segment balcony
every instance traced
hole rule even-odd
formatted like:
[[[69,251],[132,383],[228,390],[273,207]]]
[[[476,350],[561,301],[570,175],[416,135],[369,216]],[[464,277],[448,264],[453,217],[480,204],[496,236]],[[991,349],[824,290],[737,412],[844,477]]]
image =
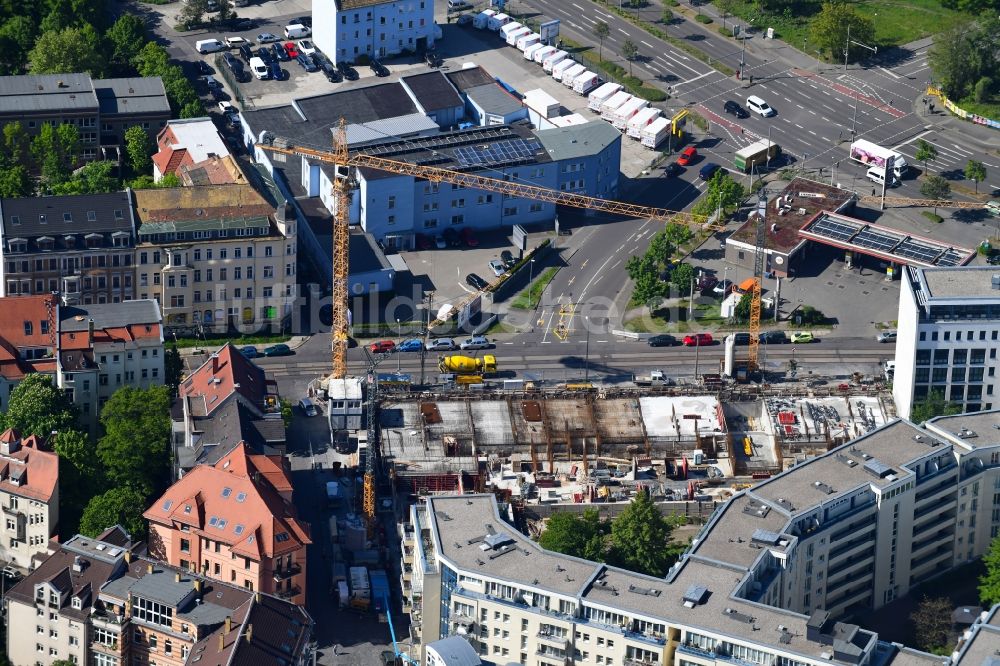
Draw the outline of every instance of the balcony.
[[[289,589],[279,590],[275,592],[276,596],[285,599],[289,599],[296,596],[302,594],[302,589],[298,586],[294,586]]]
[[[868,546],[871,546],[873,539],[869,537],[864,536],[853,539],[845,544],[839,546],[831,551],[828,558],[831,566],[834,561],[843,556],[856,554]]]
[[[569,649],[570,647],[568,639],[565,635],[561,636],[551,633],[539,632],[535,635],[538,639],[557,646],[561,649]]]
[[[624,666],[659,666],[659,662],[654,660],[647,660],[643,659],[641,660],[633,658],[626,657],[623,662]]]
[[[844,561],[844,562],[834,567],[829,568],[827,572],[827,577],[828,581],[834,579],[840,574],[847,571],[855,571],[859,566],[872,563],[875,549],[872,545],[868,550]]]
[[[290,566],[273,571],[273,578],[275,582],[279,582],[285,580],[301,573],[301,565],[297,563],[294,563]]]
[[[852,536],[856,536],[862,533],[875,528],[877,523],[877,514],[873,514],[865,520],[850,524],[846,528],[831,535],[830,540],[831,544],[846,537]]]
[[[114,631],[118,631],[125,620],[123,615],[110,612],[106,610],[95,610],[90,617],[91,622],[94,627]]]
[[[950,478],[944,480],[940,483],[930,488],[923,489],[916,494],[915,503],[915,507],[919,507],[926,501],[948,492],[955,492],[956,488],[955,480]]]
[[[93,641],[91,644],[91,649],[96,652],[111,655],[120,655],[119,642],[115,641],[109,644]]]
[[[948,498],[944,501],[939,503],[931,503],[924,507],[914,512],[914,526],[923,521],[921,520],[945,511],[955,510],[957,499],[953,496]]]
[[[922,557],[911,561],[911,576],[915,578],[919,577],[918,571],[925,566],[934,563],[946,556],[950,559],[953,555],[953,548],[948,544],[944,544]]]

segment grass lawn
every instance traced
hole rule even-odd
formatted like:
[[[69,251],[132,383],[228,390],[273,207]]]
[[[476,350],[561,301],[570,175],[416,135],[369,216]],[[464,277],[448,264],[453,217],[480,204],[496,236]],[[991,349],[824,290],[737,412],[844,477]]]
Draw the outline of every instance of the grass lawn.
[[[285,334],[272,334],[270,335],[224,336],[207,336],[206,339],[178,337],[176,341],[176,347],[181,348],[209,347],[222,346],[228,341],[237,347],[247,345],[267,345],[286,342],[292,337]],[[173,340],[169,338],[165,340],[167,346],[174,344]]]
[[[978,103],[971,101],[956,102],[958,107],[967,111],[967,112],[986,117],[995,120],[1000,120],[1000,96],[994,96],[994,97],[982,103]]]
[[[540,300],[542,294],[559,269],[554,267],[545,270],[540,275],[536,277],[528,289],[522,291],[513,301],[510,307],[516,309],[526,310],[537,306]]]
[[[687,319],[688,301],[683,299],[676,304],[655,310],[651,313],[645,312],[626,320],[624,324],[625,330],[643,333],[686,333],[708,327],[714,330],[721,328],[726,324],[726,320],[720,316],[720,303],[704,303],[695,305],[695,321],[692,325]]]
[[[517,333],[519,329],[509,324],[505,323],[502,319],[498,318],[485,332],[484,335],[489,335],[513,333]]]

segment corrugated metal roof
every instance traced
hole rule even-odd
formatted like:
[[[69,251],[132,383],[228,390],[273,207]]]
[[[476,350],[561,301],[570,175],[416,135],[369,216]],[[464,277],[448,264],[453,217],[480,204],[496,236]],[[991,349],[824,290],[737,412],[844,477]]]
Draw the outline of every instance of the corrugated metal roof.
[[[557,127],[536,132],[537,138],[553,160],[572,159],[594,155],[603,150],[615,142],[621,142],[621,133],[609,123],[595,120],[583,125],[575,125],[563,128]]]
[[[349,125],[345,128],[346,132],[348,145],[360,144],[372,141],[379,141],[387,139],[395,139],[403,136],[438,131],[438,125],[428,117],[420,113],[414,113],[406,115],[358,124]]]
[[[520,111],[523,107],[522,103],[496,83],[486,84],[466,89],[465,93],[473,102],[487,113],[504,116]]]

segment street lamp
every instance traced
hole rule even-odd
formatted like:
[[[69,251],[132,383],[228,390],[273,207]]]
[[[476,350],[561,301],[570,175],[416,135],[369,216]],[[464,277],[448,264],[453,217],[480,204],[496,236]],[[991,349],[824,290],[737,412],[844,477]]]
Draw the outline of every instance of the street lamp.
[[[877,52],[877,47],[870,46],[857,41],[851,40],[850,33],[851,26],[848,22],[847,35],[844,52],[845,62],[845,71],[848,70],[849,47],[852,43],[872,51],[875,55]]]
[[[397,316],[396,320],[398,337],[402,338],[400,320]],[[400,355],[397,349],[396,358],[397,356],[397,374],[401,373],[400,372],[400,365],[401,353]]]
[[[536,260],[531,258],[529,268],[529,274],[528,297],[528,309],[531,310],[532,300],[532,293],[533,271],[533,266]]]
[[[589,354],[590,332],[590,321],[588,315],[585,319],[585,324],[587,331],[586,343],[585,352],[585,377],[584,381],[585,383],[589,381]]]

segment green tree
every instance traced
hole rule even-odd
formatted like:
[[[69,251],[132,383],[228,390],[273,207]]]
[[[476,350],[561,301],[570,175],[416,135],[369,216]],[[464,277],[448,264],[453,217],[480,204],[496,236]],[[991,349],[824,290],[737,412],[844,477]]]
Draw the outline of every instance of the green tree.
[[[107,31],[106,36],[112,48],[110,60],[118,67],[131,67],[133,61],[148,41],[145,24],[137,15],[126,13],[121,15]]]
[[[0,197],[7,198],[27,197],[32,195],[34,190],[34,182],[26,168],[18,163],[11,166],[0,166]]]
[[[178,393],[178,389],[183,375],[184,364],[176,345],[171,345],[165,350],[164,361],[164,380],[165,384],[170,390],[171,396],[176,397]]]
[[[147,42],[133,58],[132,63],[140,76],[147,77],[158,76],[169,67],[169,55],[163,47],[153,42]],[[184,5],[187,6],[191,4],[190,2]]]
[[[147,495],[130,485],[112,488],[90,500],[82,514],[79,530],[84,536],[95,537],[108,528],[117,525],[123,526],[135,542],[144,539],[146,528],[146,523],[142,515],[147,502]]]
[[[204,107],[199,99],[194,99],[183,104],[180,109],[179,114],[180,118],[184,119],[201,117],[205,115]]]
[[[677,248],[685,244],[693,238],[693,233],[690,227],[684,224],[673,222],[668,222],[664,228],[664,233],[674,247]]]
[[[70,177],[71,170],[79,157],[81,151],[79,131],[75,125],[63,124],[56,127],[43,123],[38,134],[32,139],[30,150],[33,160],[40,168],[43,181],[48,187],[63,182]]]
[[[973,100],[977,103],[982,103],[987,102],[993,87],[993,79],[988,76],[983,76],[975,84],[973,92]]]
[[[151,158],[153,151],[152,143],[147,132],[140,125],[134,125],[126,130],[125,137],[126,149],[133,172],[138,173],[144,173],[150,169],[152,163]]]
[[[30,147],[31,140],[22,124],[18,120],[4,124],[3,129],[3,143],[4,159],[11,164],[17,164],[22,162],[26,156]]]
[[[58,433],[54,442],[54,447],[59,456],[60,500],[60,531],[64,537],[69,537],[77,532],[83,509],[94,495],[104,491],[103,471],[96,453],[96,444],[85,434],[76,430],[66,430]]]
[[[280,402],[281,415],[285,428],[289,428],[292,422],[294,413],[293,410],[293,405],[291,401],[283,398]]]
[[[724,27],[726,27],[726,19],[729,15],[733,14],[736,7],[735,0],[715,0],[714,4],[722,16]]]
[[[655,270],[659,269],[668,263],[676,248],[668,236],[665,229],[655,233],[650,239],[645,256],[655,265]]]
[[[721,209],[724,215],[729,209],[734,208],[743,198],[746,194],[746,189],[726,172],[720,169],[710,180],[704,196],[692,207],[692,212],[700,215],[711,216]]]
[[[988,608],[1000,602],[1000,537],[992,539],[988,552],[984,555],[983,560],[985,571],[979,579],[979,595],[981,604]]]
[[[674,14],[670,8],[664,7],[661,13],[661,22],[666,25],[670,25],[674,20]]]
[[[145,189],[181,187],[182,183],[178,177],[172,173],[168,173],[163,176],[159,182],[154,182],[152,175],[145,174],[137,177],[128,182],[128,187],[134,190]]]
[[[597,21],[594,26],[594,34],[599,40],[599,60],[603,62],[603,42],[610,34],[610,27],[605,21]]]
[[[961,413],[961,406],[955,403],[946,401],[944,395],[941,391],[931,391],[925,398],[914,403],[911,408],[910,421],[919,424],[938,416],[953,415]]]
[[[633,295],[632,300],[637,303],[641,303],[646,305],[651,308],[657,307],[666,295],[668,290],[668,283],[661,280],[656,272],[645,272],[634,278]]]
[[[205,20],[205,15],[208,10],[208,4],[207,0],[188,0],[184,4],[178,17],[180,23],[190,29],[202,25]]]
[[[41,373],[31,373],[24,377],[11,394],[6,413],[1,415],[4,428],[13,428],[25,436],[33,434],[47,439],[52,432],[73,429],[77,415],[74,407],[65,394],[55,386],[51,377]]]
[[[170,389],[164,386],[157,386],[144,389],[125,386],[115,392],[101,410],[100,421],[105,431],[97,446],[97,453],[105,468],[109,481],[115,486],[132,486],[148,496],[159,489],[169,476],[170,464]]]
[[[563,511],[557,512],[547,519],[544,530],[539,538],[539,544],[545,549],[602,563],[606,556],[606,536],[609,530],[609,525],[601,520],[597,509],[589,508],[580,515]]]
[[[672,529],[670,521],[661,515],[647,492],[639,491],[632,501],[612,523],[610,536],[613,550],[613,560],[624,568],[656,577],[664,577],[674,561],[666,547],[670,540]]]
[[[875,42],[875,32],[874,23],[869,19],[861,15],[850,5],[843,2],[824,2],[819,13],[814,16],[810,23],[810,41],[821,50],[830,54],[831,59],[837,59],[843,55],[846,46],[848,50],[848,59],[853,60],[861,50],[867,54],[867,50],[861,49],[853,43],[848,47],[847,38],[849,28],[851,41],[873,46]]]
[[[58,32],[70,27],[79,27],[79,19],[74,13],[72,4],[70,0],[50,0],[48,5],[50,9],[44,18],[43,18],[39,27],[42,33],[51,32]]]
[[[738,322],[748,322],[750,318],[750,314],[752,297],[752,293],[748,292],[743,294],[734,309],[733,318]]]
[[[931,175],[926,177],[921,185],[920,190],[921,194],[931,199],[938,200],[947,200],[951,194],[951,188],[949,182],[944,178],[938,175]],[[936,216],[937,205],[935,202],[934,208],[934,212]]]
[[[978,183],[984,181],[987,176],[987,172],[985,166],[982,162],[970,159],[965,166],[964,171],[964,175],[966,179],[971,180],[975,182],[976,193],[978,194]]]
[[[951,602],[945,597],[932,598],[924,596],[910,617],[918,643],[918,647],[927,651],[931,651],[947,647],[951,625],[951,617],[953,609]]]
[[[219,10],[214,18],[213,23],[220,26],[225,26],[235,21],[238,17],[232,5],[227,2],[219,2]]]
[[[86,72],[99,77],[103,69],[103,59],[92,43],[89,34],[81,28],[68,28],[59,31],[42,33],[29,55],[31,74],[50,74]]]
[[[50,189],[52,194],[61,195],[106,193],[121,190],[121,183],[119,179],[111,174],[116,166],[112,161],[94,161],[83,166],[67,180],[53,184]]]
[[[687,263],[681,263],[676,266],[671,274],[671,281],[680,296],[689,296],[691,292],[692,281],[695,277],[695,272],[693,267]]]
[[[5,74],[22,74],[28,60],[28,54],[35,42],[38,33],[35,23],[27,16],[15,15],[5,20],[0,28],[0,66]]]
[[[828,320],[823,312],[810,305],[805,305],[796,310],[796,317],[799,323],[805,325],[817,325],[825,323]]]
[[[925,140],[921,139],[917,142],[917,147],[915,153],[915,159],[924,163],[924,170],[927,171],[927,163],[935,161],[938,157],[938,152],[935,146]]]
[[[626,39],[622,46],[622,55],[629,63],[629,75],[632,76],[633,72],[633,62],[638,56],[638,46],[630,39]]]

